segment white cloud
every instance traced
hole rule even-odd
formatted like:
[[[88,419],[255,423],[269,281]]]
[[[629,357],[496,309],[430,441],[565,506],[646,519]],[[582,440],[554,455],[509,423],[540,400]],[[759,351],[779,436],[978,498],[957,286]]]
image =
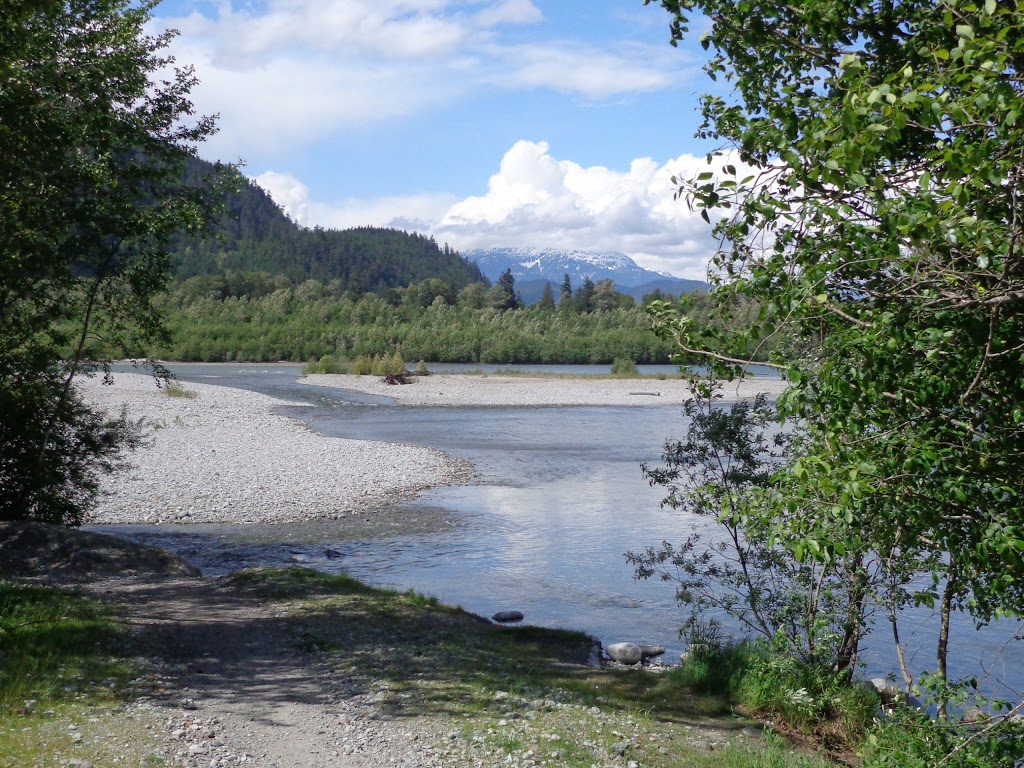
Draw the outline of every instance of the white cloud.
[[[622,45],[614,51],[596,49],[592,46],[566,41],[556,44],[534,44],[518,46],[502,51],[509,64],[503,75],[506,86],[522,88],[548,88],[568,94],[577,94],[596,99],[632,93],[648,92],[667,88],[680,82],[679,58],[670,48],[667,55],[662,46],[655,50],[648,46]]]
[[[528,0],[270,0],[260,12],[225,2],[211,19],[197,13],[178,18],[162,18],[158,22],[181,30],[170,51],[178,61],[194,66],[199,82],[191,94],[199,114],[219,114],[220,133],[207,144],[204,154],[229,159],[286,148],[292,150],[350,129],[415,115],[499,90],[545,89],[589,99],[604,99],[677,86],[687,74],[685,58],[665,45],[649,46],[618,42],[602,45],[563,40],[512,45],[502,35],[513,25],[539,24],[543,14]]]
[[[546,142],[519,141],[506,152],[496,173],[489,178],[487,193],[459,200],[439,195],[404,196],[316,204],[309,199],[309,190],[292,177],[269,172],[256,178],[301,224],[340,227],[365,225],[390,226],[429,233],[459,249],[522,246],[625,252],[643,266],[684,277],[705,278],[707,261],[717,248],[708,224],[682,202],[673,199],[672,176],[691,177],[708,169],[705,158],[686,154],[662,164],[650,158],[636,158],[625,172],[598,166],[585,167],[553,156]],[[727,161],[723,159],[710,168],[715,172]]]
[[[361,226],[383,226],[415,231],[426,232],[455,202],[455,196],[440,194],[397,195],[368,199],[351,198],[330,202],[311,200],[309,187],[293,176],[276,172],[267,172],[252,178],[298,223],[306,227],[320,226],[325,228],[342,229]]]

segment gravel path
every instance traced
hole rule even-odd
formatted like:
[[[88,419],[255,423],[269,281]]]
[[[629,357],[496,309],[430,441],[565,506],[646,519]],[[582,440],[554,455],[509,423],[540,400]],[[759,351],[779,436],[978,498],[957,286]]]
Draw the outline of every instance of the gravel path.
[[[686,381],[676,379],[540,378],[491,375],[437,374],[426,377],[411,377],[409,385],[387,385],[380,377],[369,376],[316,374],[303,377],[302,382],[314,386],[342,388],[390,398],[400,405],[431,406],[628,406],[681,405],[691,397]],[[751,398],[762,392],[772,396],[779,395],[786,383],[777,379],[758,378],[722,384],[723,401]]]
[[[415,446],[327,437],[313,432],[300,423],[271,412],[284,401],[248,391],[191,383],[182,387],[192,397],[174,396],[156,387],[152,377],[138,374],[115,374],[113,385],[102,385],[99,379],[82,379],[78,386],[86,400],[116,414],[123,406],[132,419],[141,419],[148,436],[147,446],[130,455],[131,468],[104,479],[103,490],[106,495],[88,522],[103,524],[160,523],[287,523],[360,514],[413,496],[424,489],[467,480],[473,474],[470,465],[438,451]]]
[[[293,624],[272,604],[263,604],[243,596],[219,579],[118,579],[99,582],[91,588],[116,605],[158,674],[147,677],[145,694],[135,705],[149,710],[163,735],[159,759],[184,768],[226,768],[240,764],[266,768],[415,768],[441,764],[434,745],[444,741],[445,725],[434,721],[398,722],[384,717],[372,692],[339,675],[314,655],[296,653]]]

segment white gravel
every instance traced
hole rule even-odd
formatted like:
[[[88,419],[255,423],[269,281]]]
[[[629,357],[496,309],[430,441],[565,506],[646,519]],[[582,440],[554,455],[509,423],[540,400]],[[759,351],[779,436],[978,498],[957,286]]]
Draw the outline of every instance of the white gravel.
[[[691,398],[687,382],[679,379],[539,378],[492,375],[437,374],[425,377],[410,377],[408,385],[388,385],[378,376],[317,374],[303,377],[302,381],[309,385],[347,389],[390,398],[402,405],[429,406],[628,406],[681,405]],[[781,393],[787,383],[775,378],[751,378],[740,381],[724,383],[721,391],[724,402],[751,398],[762,392],[774,397]]]
[[[81,379],[77,385],[86,400],[114,413],[126,406],[129,417],[142,420],[149,435],[148,445],[130,456],[131,467],[103,480],[104,497],[88,522],[106,524],[175,522],[194,523],[283,523],[325,518],[340,518],[408,498],[425,489],[468,479],[471,467],[437,450],[407,445],[343,439],[319,435],[298,422],[271,412],[284,401],[247,391],[193,383],[182,386],[196,397],[171,397],[147,375],[118,373],[112,386],[102,385],[99,379]]]

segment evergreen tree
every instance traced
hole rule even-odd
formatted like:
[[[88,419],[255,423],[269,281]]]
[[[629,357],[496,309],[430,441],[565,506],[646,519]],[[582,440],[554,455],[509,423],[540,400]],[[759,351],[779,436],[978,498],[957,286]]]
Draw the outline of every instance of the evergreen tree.
[[[578,310],[583,313],[588,313],[594,311],[595,307],[594,301],[595,297],[596,287],[591,278],[587,277],[582,285],[576,293],[575,299],[575,303]]]
[[[555,303],[553,295],[553,290],[550,282],[546,282],[543,289],[541,296],[537,303],[538,308],[544,311],[553,311],[555,308]]]
[[[561,305],[565,305],[573,300],[573,291],[570,276],[566,273],[564,275],[560,290],[559,302]]]
[[[515,290],[515,281],[510,268],[502,273],[497,283],[492,289],[491,296],[491,305],[502,312],[517,309],[519,305]]]

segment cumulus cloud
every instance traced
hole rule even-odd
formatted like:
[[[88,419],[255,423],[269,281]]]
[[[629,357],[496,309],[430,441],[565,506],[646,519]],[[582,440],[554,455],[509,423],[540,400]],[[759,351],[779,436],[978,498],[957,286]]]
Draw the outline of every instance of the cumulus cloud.
[[[314,204],[302,183],[283,174],[265,174],[256,178],[301,224],[340,227],[366,225],[389,226],[429,233],[459,249],[520,246],[624,252],[646,267],[684,277],[705,278],[707,261],[717,248],[708,224],[682,202],[672,199],[675,191],[671,176],[690,177],[709,169],[704,157],[682,155],[662,164],[650,158],[635,159],[625,171],[598,166],[585,166],[553,156],[547,142],[517,141],[504,155],[497,170],[488,181],[486,193],[458,200],[438,195],[404,196]],[[734,157],[717,161],[709,170],[717,173],[726,161],[739,165]]]
[[[253,177],[254,181],[267,191],[294,221],[305,227],[321,226],[325,228],[342,229],[363,226],[382,226],[427,233],[457,200],[453,195],[428,193],[379,197],[370,199],[350,198],[334,201],[320,201],[312,199],[308,186],[289,173],[267,172]]]
[[[538,24],[544,17],[531,0],[286,0],[268,0],[258,11],[249,5],[220,4],[214,16],[195,13],[183,17],[158,19],[158,25],[177,28],[181,33],[170,48],[177,60],[194,66],[199,82],[192,94],[198,113],[219,115],[220,133],[207,144],[207,153],[228,159],[310,144],[346,130],[419,114],[499,89],[514,91],[545,89],[593,100],[656,90],[678,84],[689,71],[685,58],[663,45],[651,46],[621,42],[601,45],[565,40],[512,44],[507,33],[518,26]]]

